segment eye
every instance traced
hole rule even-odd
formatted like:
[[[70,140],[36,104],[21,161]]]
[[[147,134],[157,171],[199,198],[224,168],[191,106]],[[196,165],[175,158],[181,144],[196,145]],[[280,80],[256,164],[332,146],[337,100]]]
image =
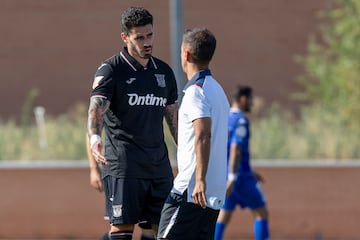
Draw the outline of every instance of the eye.
[[[146,38],[143,36],[139,36],[134,39],[136,40],[144,40]]]

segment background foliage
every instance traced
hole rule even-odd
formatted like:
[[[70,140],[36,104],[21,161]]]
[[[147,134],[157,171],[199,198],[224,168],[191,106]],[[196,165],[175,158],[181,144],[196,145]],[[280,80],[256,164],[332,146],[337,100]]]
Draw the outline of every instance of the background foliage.
[[[302,61],[306,70],[306,74],[300,79],[307,91],[302,96],[314,103],[313,108],[324,112],[328,117],[324,119],[324,126],[332,127],[332,125],[342,125],[346,126],[346,130],[343,134],[347,134],[354,131],[360,134],[360,50],[360,1],[342,0],[337,0],[338,7],[321,13],[320,16],[329,22],[321,27],[321,41],[317,41],[313,38],[309,43],[308,54]]]

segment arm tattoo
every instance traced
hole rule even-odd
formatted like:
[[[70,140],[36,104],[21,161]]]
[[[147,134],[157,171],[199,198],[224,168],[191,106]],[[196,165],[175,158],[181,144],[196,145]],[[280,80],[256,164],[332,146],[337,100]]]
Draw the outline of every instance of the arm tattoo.
[[[176,144],[177,144],[178,122],[178,104],[176,103],[172,104],[165,107],[165,118],[170,130],[172,136]]]
[[[88,113],[88,132],[89,136],[96,134],[101,136],[101,132],[103,127],[103,118],[110,105],[110,101],[108,101],[105,97],[101,96],[92,96],[90,99],[90,103]]]

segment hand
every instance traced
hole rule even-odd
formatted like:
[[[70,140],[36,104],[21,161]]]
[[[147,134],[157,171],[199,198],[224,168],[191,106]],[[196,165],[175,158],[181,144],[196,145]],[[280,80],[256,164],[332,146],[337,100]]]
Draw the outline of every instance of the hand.
[[[94,188],[100,192],[103,192],[103,185],[101,177],[101,175],[99,167],[97,167],[90,170],[90,185]]]
[[[103,145],[101,141],[97,141],[94,145],[93,143],[92,149],[91,147],[92,154],[94,158],[97,163],[101,163],[105,165],[107,164],[107,160],[105,158],[102,154],[101,152],[102,152]]]
[[[262,176],[262,175],[254,171],[253,174],[257,181],[259,181],[261,183],[265,183],[265,180]]]
[[[230,195],[232,192],[234,187],[235,181],[227,181],[226,192],[226,197],[230,196]]]
[[[192,195],[193,200],[194,198],[194,203],[201,206],[201,207],[206,208],[207,203],[206,194],[206,184],[204,180],[197,180],[195,184],[195,186]]]

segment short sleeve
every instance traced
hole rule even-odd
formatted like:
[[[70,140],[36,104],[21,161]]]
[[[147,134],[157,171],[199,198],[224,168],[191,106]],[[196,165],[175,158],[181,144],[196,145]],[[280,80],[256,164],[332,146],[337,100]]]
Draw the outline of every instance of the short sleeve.
[[[241,145],[245,143],[248,135],[248,131],[247,122],[244,118],[240,118],[237,123],[237,125],[231,140],[232,143],[235,143]]]
[[[167,104],[165,105],[170,105],[175,103],[177,101],[178,97],[177,85],[175,76],[172,70],[170,68],[169,70],[168,76],[169,80],[168,91]]]
[[[91,96],[98,95],[104,96],[105,97],[109,100],[111,100],[114,88],[113,73],[112,67],[107,63],[102,63],[98,68],[95,74],[92,87]]]
[[[182,104],[185,104],[186,109],[185,111],[190,121],[194,121],[195,119],[207,117],[211,117],[211,106],[207,98],[204,96],[202,88],[196,85],[191,85],[193,86],[188,87],[185,93]]]

